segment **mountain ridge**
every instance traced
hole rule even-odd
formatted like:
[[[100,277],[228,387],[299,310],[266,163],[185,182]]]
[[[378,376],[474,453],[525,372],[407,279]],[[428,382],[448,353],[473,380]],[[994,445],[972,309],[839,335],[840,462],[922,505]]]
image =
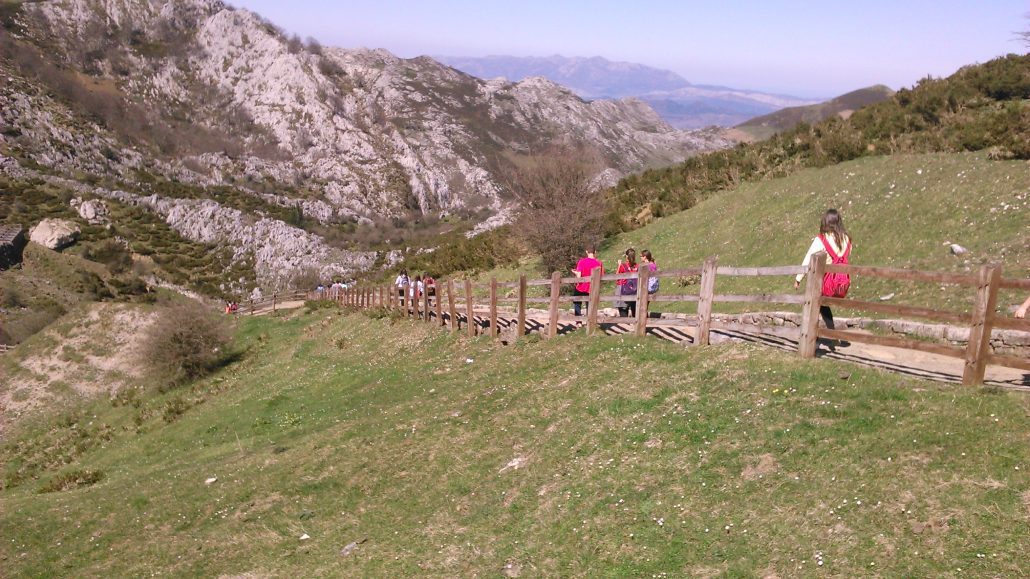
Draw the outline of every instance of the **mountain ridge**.
[[[559,55],[544,57],[523,57],[492,55],[485,57],[438,56],[440,61],[474,76],[485,78],[503,77],[514,82],[532,76],[542,76],[569,88],[583,98],[613,98],[636,97],[651,105],[665,121],[677,128],[692,129],[713,125],[730,127],[752,118],[786,107],[814,104],[819,100],[751,90],[692,83],[675,72],[636,63],[609,60],[602,57],[567,57]]]
[[[261,16],[217,1],[63,0],[5,6],[0,71],[9,80],[0,91],[0,153],[25,169],[108,180],[102,191],[123,191],[139,198],[160,197],[147,207],[164,206],[167,196],[197,198],[229,211],[243,211],[247,223],[295,210],[323,230],[395,220],[450,219],[453,227],[480,230],[505,222],[513,209],[499,175],[509,155],[525,154],[559,138],[595,146],[610,177],[681,160],[699,151],[728,146],[730,142],[714,132],[691,133],[672,129],[647,105],[635,99],[586,102],[555,83],[539,80],[511,83],[479,80],[427,58],[402,59],[382,50],[332,48],[291,38]],[[321,260],[322,248],[293,260],[268,262],[258,274],[269,287],[301,268],[321,268],[324,275],[360,269],[375,259],[357,258],[329,270]],[[216,239],[251,253],[260,250],[233,226],[213,232],[184,221],[171,224],[189,239]],[[210,189],[227,187],[248,207],[258,201],[258,213],[217,197]],[[328,243],[310,225],[316,247]]]

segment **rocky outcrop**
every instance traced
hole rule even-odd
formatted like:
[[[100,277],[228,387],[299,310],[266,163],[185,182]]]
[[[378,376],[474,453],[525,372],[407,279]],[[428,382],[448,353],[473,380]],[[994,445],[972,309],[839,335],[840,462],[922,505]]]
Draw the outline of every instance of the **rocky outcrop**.
[[[76,66],[88,52],[90,68],[128,97],[149,107],[158,117],[186,113],[199,126],[242,145],[255,144],[259,132],[276,143],[278,153],[260,153],[250,146],[242,156],[205,152],[156,163],[146,168],[190,183],[269,182],[285,185],[269,199],[285,207],[303,203],[305,212],[325,223],[349,219],[399,216],[410,210],[453,214],[486,204],[498,216],[507,212],[496,168],[509,154],[534,150],[555,139],[570,139],[597,149],[617,174],[677,161],[697,152],[730,145],[716,133],[676,131],[663,122],[648,105],[636,99],[584,101],[570,91],[540,77],[516,83],[477,80],[428,58],[401,59],[385,51],[308,48],[290,42],[281,32],[255,14],[212,0],[58,0],[25,4],[25,22],[37,36],[61,38],[66,62]],[[103,139],[82,142],[82,132],[34,129],[23,125],[62,127],[61,121],[14,96],[16,111],[4,120],[17,131],[35,131],[33,139],[68,145],[41,146],[30,154],[42,164],[96,169],[113,165],[127,176],[140,167],[140,154]],[[104,29],[113,41],[104,44],[94,37]],[[233,119],[250,120],[242,130]],[[142,51],[138,46],[156,46],[161,50]],[[80,150],[90,161],[76,161]]]
[[[71,206],[78,211],[79,215],[91,225],[101,225],[109,223],[109,212],[106,204],[100,200],[83,200],[80,196],[71,201]]]
[[[104,210],[88,199],[106,197],[153,211],[188,239],[231,246],[239,259],[252,260],[263,284],[276,284],[300,269],[317,269],[327,276],[371,267],[377,254],[331,248],[322,237],[283,222],[295,210],[307,221],[326,225],[439,215],[479,233],[507,222],[513,210],[499,175],[518,157],[562,139],[594,149],[603,162],[596,183],[609,185],[627,172],[678,161],[697,152],[730,145],[716,133],[677,131],[665,124],[646,103],[633,99],[589,102],[545,79],[532,78],[516,83],[479,80],[427,58],[401,59],[385,51],[324,48],[294,42],[260,16],[215,0],[53,0],[21,4],[11,41],[48,62],[59,82],[26,69],[22,59],[0,58],[0,147],[20,161],[0,157],[0,170],[12,174],[31,167],[35,178],[74,179],[84,200],[76,207],[89,223],[104,223]],[[135,121],[122,123],[109,104],[119,103]]]
[[[82,230],[72,222],[64,220],[47,218],[43,220],[31,230],[29,240],[52,250],[59,250],[74,244],[78,239]]]

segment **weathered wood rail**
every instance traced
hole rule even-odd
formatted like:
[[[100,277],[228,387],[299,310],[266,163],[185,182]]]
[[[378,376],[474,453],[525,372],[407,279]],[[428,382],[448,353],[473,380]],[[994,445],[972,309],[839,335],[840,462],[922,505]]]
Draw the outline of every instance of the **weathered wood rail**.
[[[601,324],[628,324],[635,335],[645,336],[649,328],[693,328],[693,345],[709,345],[711,331],[761,332],[797,340],[799,356],[810,359],[816,355],[819,339],[848,341],[931,353],[964,360],[963,384],[983,384],[987,364],[1030,370],[1030,359],[989,353],[991,334],[996,328],[1030,333],[1030,321],[998,316],[995,309],[999,289],[1030,290],[1030,280],[1004,279],[999,266],[987,265],[974,275],[850,265],[826,265],[824,254],[817,254],[808,266],[744,267],[719,266],[715,257],[709,258],[700,267],[652,272],[643,267],[636,273],[603,275],[596,269],[590,277],[590,293],[586,296],[563,295],[562,287],[583,282],[587,279],[553,274],[550,279],[529,279],[523,274],[514,282],[457,280],[449,279],[416,297],[409,286],[362,286],[310,297],[335,300],[343,305],[360,308],[384,307],[393,309],[408,317],[449,327],[452,332],[460,331],[463,323],[470,336],[485,332],[499,339],[501,332],[498,315],[501,306],[513,307],[516,321],[506,324],[516,339],[535,329],[548,339],[558,335],[560,325],[583,325],[590,336],[597,333]],[[830,272],[846,273],[855,278],[869,277],[970,287],[975,291],[974,307],[969,313],[849,299],[830,298],[821,295],[823,276]],[[853,331],[819,328],[819,307],[824,305],[840,309],[890,314],[968,326],[970,336],[966,347]],[[801,308],[800,328],[722,321],[712,318],[713,305],[717,303],[783,304]],[[801,273],[808,274],[803,294],[716,294],[716,280],[720,277],[794,276]],[[600,316],[601,305],[621,301],[630,296],[604,295],[601,283],[637,277],[636,317]],[[680,295],[647,294],[649,277],[672,278],[700,275],[700,293]],[[684,302],[697,304],[697,321],[656,319],[649,316],[650,302]],[[528,304],[547,305],[546,323],[534,320],[527,323]],[[585,316],[575,317],[561,312],[562,306],[578,301],[587,305]],[[529,297],[528,287],[550,287],[549,297]],[[485,302],[477,309],[475,290],[486,291]]]

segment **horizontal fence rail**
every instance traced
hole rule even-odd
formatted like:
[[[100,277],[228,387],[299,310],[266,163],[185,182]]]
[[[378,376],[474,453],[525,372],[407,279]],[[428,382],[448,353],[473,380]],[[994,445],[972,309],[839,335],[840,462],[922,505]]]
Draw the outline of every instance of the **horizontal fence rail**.
[[[388,308],[410,318],[447,327],[454,333],[464,328],[470,336],[486,333],[499,340],[504,329],[518,339],[531,331],[538,331],[547,339],[558,335],[560,325],[584,326],[590,336],[597,333],[601,324],[630,326],[629,332],[644,337],[650,328],[655,331],[691,332],[692,345],[708,345],[712,330],[747,333],[758,332],[797,341],[799,354],[804,358],[815,357],[819,339],[862,343],[929,353],[964,360],[963,384],[983,384],[987,364],[1030,370],[1030,360],[1016,356],[992,354],[989,346],[993,329],[1030,332],[1030,321],[998,316],[995,311],[999,288],[1030,290],[1030,280],[1004,279],[999,266],[987,265],[974,275],[880,267],[827,264],[825,253],[814,255],[808,266],[740,267],[719,266],[715,256],[708,259],[699,267],[654,271],[642,266],[636,272],[603,274],[597,268],[587,277],[572,277],[557,271],[548,279],[529,279],[521,274],[517,281],[480,281],[449,279],[428,287],[410,284],[333,289],[317,294],[306,293],[307,299],[331,299],[343,305],[364,308]],[[975,289],[973,311],[964,312],[822,296],[823,277],[828,273],[914,282],[957,285]],[[847,330],[819,328],[820,306],[900,316],[961,325],[969,328],[969,341],[963,346]],[[714,303],[783,304],[800,307],[801,321],[799,328],[714,320],[711,311]],[[717,277],[795,276],[801,274],[808,276],[802,294],[729,294],[716,292]],[[679,279],[699,277],[698,294],[648,294],[649,278]],[[647,312],[651,303],[697,303],[697,320],[649,318]],[[600,316],[602,305],[635,302],[636,316]],[[245,313],[268,308],[289,299],[306,299],[295,294],[273,295],[272,299],[249,303]],[[636,293],[628,296],[603,292],[601,284],[615,282],[618,288],[635,279]],[[527,320],[527,309],[530,304],[546,305],[546,313]],[[577,317],[561,311],[562,306],[578,303],[585,314]],[[587,294],[569,295],[562,293],[579,284],[590,284]],[[515,318],[499,319],[501,305],[514,308]],[[528,295],[529,288],[549,288],[548,297]],[[680,283],[692,285],[698,282],[689,279]]]

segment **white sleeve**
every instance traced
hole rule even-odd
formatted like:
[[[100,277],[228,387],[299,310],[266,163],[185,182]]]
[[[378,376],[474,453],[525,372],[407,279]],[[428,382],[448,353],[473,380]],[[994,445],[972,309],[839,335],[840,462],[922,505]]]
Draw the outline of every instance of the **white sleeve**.
[[[801,264],[802,266],[807,268],[813,255],[821,251],[826,251],[822,243],[817,236],[813,240]],[[796,281],[801,282],[806,274],[802,273],[796,276]]]

